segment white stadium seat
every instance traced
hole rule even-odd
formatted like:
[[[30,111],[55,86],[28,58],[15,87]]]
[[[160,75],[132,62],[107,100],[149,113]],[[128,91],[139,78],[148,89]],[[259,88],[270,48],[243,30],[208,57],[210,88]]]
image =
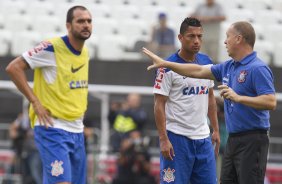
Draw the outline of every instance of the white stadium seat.
[[[108,18],[95,18],[97,19],[93,19],[93,34],[100,35],[114,34],[117,30],[118,26],[118,23],[116,19]]]
[[[30,49],[33,49],[37,44],[41,42],[40,38],[41,38],[40,34],[36,32],[28,31],[24,31],[13,35],[12,39],[11,52],[12,55],[15,56],[21,55],[24,52]]]
[[[256,35],[256,40],[263,40],[264,38],[264,36],[263,36],[265,33],[265,28],[262,24],[252,23],[252,25],[255,31]]]
[[[6,30],[0,30],[0,44],[1,42],[0,47],[0,57],[8,55],[10,50],[11,44],[12,35],[11,32],[10,32]]]
[[[5,21],[7,20],[5,20],[3,15],[1,13],[0,15],[0,29],[5,29]]]
[[[255,18],[255,22],[259,24],[263,24],[264,26],[264,27],[274,24],[278,24],[281,19],[282,21],[282,16],[281,12],[273,10],[258,10],[260,11],[256,11]]]
[[[265,40],[271,41],[272,43],[277,44],[277,43],[282,41],[282,25],[280,24],[275,24],[267,26],[264,29],[264,36]]]
[[[27,14],[33,17],[48,16],[46,15],[54,14],[55,8],[55,4],[47,1],[35,1],[35,2],[28,4],[28,8],[26,8],[26,14]]]
[[[268,0],[244,0],[244,2],[242,2],[242,5],[244,9],[248,9],[253,11],[256,12],[262,10],[267,10],[267,7],[268,9],[271,5],[270,1]],[[257,12],[256,15],[258,14]]]
[[[86,41],[88,42],[85,42],[88,48],[89,52],[90,58],[92,58],[92,59],[97,57],[98,48],[99,40],[99,39],[97,35],[93,35]]]
[[[280,0],[271,0],[271,4],[273,9],[281,12],[282,10],[282,1]]]
[[[103,4],[93,4],[93,5],[88,7],[88,10],[91,12],[94,22],[96,18],[103,18],[111,16],[111,10],[110,6]]]
[[[116,6],[112,9],[111,14],[112,18],[117,19],[119,21],[121,21],[125,19],[131,19],[138,18],[139,16],[139,10],[137,6],[131,5],[118,5],[120,6]]]
[[[14,33],[18,33],[24,31],[30,30],[32,27],[33,22],[34,18],[27,15],[12,14],[12,15],[7,16],[4,23],[5,23],[4,26],[5,29],[10,31]]]
[[[230,9],[226,11],[227,21],[231,22],[240,21],[250,21],[250,22],[254,21],[255,17],[255,16],[254,12],[248,9]]]
[[[46,16],[39,16],[34,18],[33,31],[35,31],[43,34],[49,32],[56,32],[60,31],[61,27],[61,23],[58,19],[58,18],[54,16],[50,16],[44,15]]]
[[[274,49],[274,58],[273,65],[277,67],[282,67],[282,43],[280,39],[280,43],[277,44]]]
[[[99,39],[98,58],[99,59],[107,61],[121,61],[124,54],[124,49],[125,45],[126,37],[115,35],[108,35],[104,36],[99,38]]]
[[[158,21],[158,17],[159,13],[163,12],[167,12],[167,8],[162,6],[156,6],[158,7],[152,6],[146,6],[141,9],[140,10],[140,15],[141,19],[142,19],[147,22],[152,26],[153,25],[157,23]]]
[[[268,41],[263,41],[257,40],[254,47],[254,50],[258,52],[257,53],[258,57],[262,59],[265,63],[269,65],[270,64],[271,64],[273,57],[273,53],[274,47],[273,43],[272,43]]]
[[[9,16],[14,15],[19,15],[24,14],[25,10],[26,10],[25,5],[26,4],[22,1],[17,1],[5,0],[1,0],[1,3],[0,8],[1,14],[6,15],[6,16],[9,15]]]
[[[64,20],[65,23],[66,18],[66,14],[69,8],[73,7],[74,6],[79,4],[75,3],[71,3],[63,1],[54,0],[55,2],[54,1],[55,6],[54,10],[54,14],[58,17]],[[82,4],[83,6],[83,3],[79,3]]]
[[[230,59],[231,59],[228,55],[227,53],[226,46],[224,43],[224,40],[221,40],[219,44],[218,55],[218,59],[219,63],[221,63]]]
[[[179,33],[180,26],[182,22],[185,18],[189,16],[193,13],[193,9],[190,7],[184,7],[178,6],[172,9],[172,10],[168,12],[168,17],[167,17],[169,25],[176,31],[176,36],[178,32]]]
[[[104,4],[114,6],[123,5],[125,1],[126,0],[99,0],[101,4]]]
[[[153,0],[128,0],[129,3],[133,5],[135,5],[141,9],[142,8],[146,6],[152,6],[152,4]]]
[[[223,43],[226,38],[226,34],[227,30],[233,22],[225,21],[226,22],[222,22],[220,25],[220,28],[219,41]]]
[[[128,20],[127,19],[120,21],[120,22],[117,30],[119,34],[126,37],[126,45],[127,43],[128,47],[132,47],[136,40],[137,39],[143,35],[148,35],[150,30],[149,31],[149,26],[145,21],[137,19],[132,20],[134,19]]]

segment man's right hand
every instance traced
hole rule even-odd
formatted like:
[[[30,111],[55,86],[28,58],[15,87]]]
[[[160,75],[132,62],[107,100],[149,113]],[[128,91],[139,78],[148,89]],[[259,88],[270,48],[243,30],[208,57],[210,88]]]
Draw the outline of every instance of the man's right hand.
[[[152,70],[150,69],[156,68],[165,67],[163,66],[166,61],[161,58],[149,50],[143,47],[142,52],[148,56],[152,61],[153,63],[153,65],[149,65],[151,66],[147,67],[147,70]]]
[[[53,123],[51,119],[51,115],[49,111],[45,108],[42,105],[37,99],[36,101],[35,101],[31,103],[34,109],[35,113],[37,116],[39,123],[47,128],[50,126],[53,126]]]
[[[166,139],[162,140],[160,140],[160,146],[161,152],[164,158],[169,160],[173,160],[173,158],[175,155],[173,147],[171,143],[167,137]]]

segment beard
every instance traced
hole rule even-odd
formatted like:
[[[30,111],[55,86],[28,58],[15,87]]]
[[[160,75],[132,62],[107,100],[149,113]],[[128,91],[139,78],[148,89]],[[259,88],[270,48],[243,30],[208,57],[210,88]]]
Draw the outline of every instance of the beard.
[[[71,32],[74,38],[78,39],[79,40],[84,41],[88,39],[91,35],[91,32],[87,30],[88,31],[84,30],[80,32],[74,31]],[[87,32],[88,32],[88,34],[84,34]]]

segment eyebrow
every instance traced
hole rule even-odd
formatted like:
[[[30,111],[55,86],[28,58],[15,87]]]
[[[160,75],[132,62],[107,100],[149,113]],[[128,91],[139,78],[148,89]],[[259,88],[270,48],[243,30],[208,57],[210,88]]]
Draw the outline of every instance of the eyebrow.
[[[86,21],[91,22],[92,20],[92,18],[80,18],[76,20],[79,21]]]

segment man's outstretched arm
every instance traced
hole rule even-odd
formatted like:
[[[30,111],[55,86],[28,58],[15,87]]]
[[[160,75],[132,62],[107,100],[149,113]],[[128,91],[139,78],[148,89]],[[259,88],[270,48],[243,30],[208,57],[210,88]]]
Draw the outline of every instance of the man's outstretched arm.
[[[143,53],[144,53],[152,60],[153,64],[154,65],[150,65],[147,69],[150,70],[154,68],[161,68],[159,67],[169,68],[175,72],[181,75],[194,78],[210,79],[214,80],[215,79],[211,71],[210,66],[203,66],[195,64],[180,64],[166,61],[156,55],[147,49],[145,48],[143,48]]]

